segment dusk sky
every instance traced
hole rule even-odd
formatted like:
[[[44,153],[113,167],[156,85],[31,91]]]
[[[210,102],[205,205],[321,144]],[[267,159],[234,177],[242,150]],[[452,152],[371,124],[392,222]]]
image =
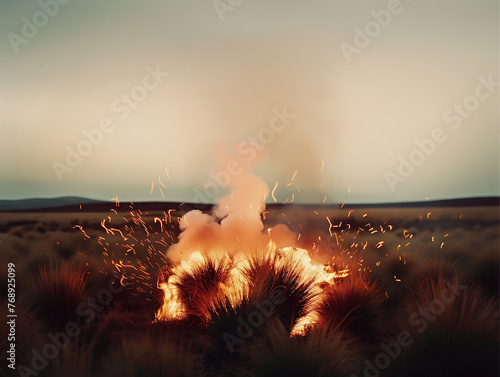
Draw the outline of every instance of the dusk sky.
[[[281,203],[294,194],[295,202],[335,203],[352,202],[387,202],[499,195],[499,3],[493,0],[335,1],[307,0],[133,1],[128,0],[86,1],[76,0],[0,1],[0,199],[69,196],[80,196],[99,199],[192,201],[199,187],[206,187],[205,199],[213,202],[216,182],[248,166],[272,188],[278,183],[274,197]],[[231,165],[217,166],[225,152]]]

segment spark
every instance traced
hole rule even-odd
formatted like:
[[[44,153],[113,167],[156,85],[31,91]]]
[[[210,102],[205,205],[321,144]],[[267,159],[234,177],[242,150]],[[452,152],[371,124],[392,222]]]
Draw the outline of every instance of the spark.
[[[158,178],[159,183],[166,189],[168,188],[162,183],[160,176]]]
[[[274,202],[277,202],[277,200],[275,196],[274,197],[274,193],[278,185],[278,182],[276,182],[271,194],[272,198],[273,198]]]
[[[126,241],[128,238],[124,236],[121,230],[114,228],[110,228],[111,231],[115,231],[119,232],[121,236],[123,239],[124,240]]]
[[[297,173],[298,173],[298,170],[296,170],[293,175],[291,181],[293,182]]]
[[[321,164],[320,175],[323,171],[324,165],[324,161],[322,161]]]
[[[89,238],[90,239],[91,237],[87,235],[82,226],[78,225],[74,225],[73,229],[74,228],[79,228],[82,232],[83,233],[85,238]]]
[[[328,228],[330,235],[331,236],[332,236],[332,232],[331,230],[333,226],[329,218],[328,217],[327,215],[326,218],[329,224],[329,230]]]
[[[125,283],[124,285],[123,281],[125,278],[125,276],[123,275],[120,280],[120,284],[125,287]]]
[[[101,223],[102,228],[105,229],[106,233],[109,234],[110,234],[114,235],[114,232],[110,229],[106,227],[105,222],[107,220],[103,219]]]
[[[154,181],[152,181],[150,194],[154,193],[153,192],[154,186]]]
[[[176,209],[170,209],[169,208],[168,213],[169,222],[171,222],[171,212],[176,211]]]
[[[162,232],[165,232],[163,225],[163,223],[162,219],[158,218],[160,217],[155,217],[154,219],[154,223],[158,222],[159,221],[161,228]]]

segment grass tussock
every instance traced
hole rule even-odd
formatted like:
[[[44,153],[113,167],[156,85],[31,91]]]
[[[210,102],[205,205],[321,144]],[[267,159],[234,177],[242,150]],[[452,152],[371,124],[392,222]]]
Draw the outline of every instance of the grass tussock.
[[[410,377],[426,375],[431,376],[497,376],[499,361],[499,324],[498,299],[487,297],[479,287],[466,285],[464,280],[455,276],[451,281],[442,277],[429,279],[408,296],[401,310],[395,320],[397,331],[408,331],[413,342],[404,352],[396,364],[395,375],[402,375]]]
[[[183,341],[178,342],[167,337],[160,339],[153,339],[150,335],[144,334],[140,339],[123,340],[121,346],[114,350],[104,359],[101,377],[108,377],[169,376],[173,377],[204,376],[203,367],[203,362],[201,354],[189,349],[189,348]]]
[[[332,328],[337,327],[350,333],[365,341],[372,340],[377,340],[382,331],[382,327],[385,316],[385,308],[387,303],[387,299],[381,289],[381,284],[371,281],[365,276],[358,274],[354,274],[338,284],[327,287],[318,304],[316,310],[318,314],[318,321],[323,327]]]
[[[59,353],[56,358],[52,360],[46,371],[48,377],[65,377],[69,376],[76,377],[85,377],[93,375],[90,349],[81,344],[78,340],[73,340],[68,343]]]
[[[31,297],[32,307],[36,312],[38,317],[46,321],[50,327],[61,329],[70,321],[79,322],[79,317],[77,311],[78,306],[85,301],[87,295],[86,288],[91,278],[91,275],[86,264],[76,264],[63,260],[53,261],[41,267],[40,269],[31,280]]]
[[[423,289],[432,290],[436,281],[447,280],[451,281],[456,278],[458,278],[462,281],[466,280],[468,275],[459,265],[456,260],[451,260],[445,256],[435,256],[422,259],[417,264],[412,267],[411,272],[406,279],[402,280],[402,294],[406,296],[410,295],[414,292]]]
[[[308,335],[304,337],[290,337],[288,330],[280,321],[272,321],[266,327],[266,336],[250,346],[244,351],[251,362],[251,376],[258,377],[272,377],[276,376],[301,377],[305,376],[316,377],[346,377],[358,372],[364,356],[363,350],[353,338],[339,331],[314,330]]]
[[[15,305],[15,312],[17,316],[15,320],[16,324],[15,333],[16,359],[18,364],[28,364],[32,357],[31,350],[36,348],[40,349],[46,342],[45,338],[47,331],[45,324],[41,320],[37,319],[33,311],[24,299],[18,299]],[[10,342],[7,337],[7,325],[3,324],[6,331],[0,343],[0,352],[6,356],[9,349]],[[0,304],[0,312],[4,320],[9,313],[8,301],[2,300]],[[0,366],[7,368],[7,362],[6,357],[1,357]]]
[[[471,267],[471,273],[473,277],[481,286],[489,294],[493,297],[498,297],[499,291],[500,273],[499,275],[500,265],[500,253],[498,245],[494,245],[483,251],[473,259]]]
[[[233,266],[233,261],[228,258],[220,258],[209,256],[203,256],[194,263],[187,265],[181,265],[176,272],[173,282],[179,294],[179,298],[183,305],[187,316],[195,320],[200,320],[204,321],[208,319],[210,314],[210,309],[223,295],[223,287],[230,279]]]
[[[247,266],[243,268],[243,274],[247,278],[249,286],[248,303],[257,305],[267,302],[271,302],[273,307],[271,315],[279,320],[290,334],[298,319],[309,313],[317,296],[317,292],[314,287],[315,281],[315,276],[306,276],[304,270],[304,256],[285,249],[279,249],[269,254],[251,258]]]

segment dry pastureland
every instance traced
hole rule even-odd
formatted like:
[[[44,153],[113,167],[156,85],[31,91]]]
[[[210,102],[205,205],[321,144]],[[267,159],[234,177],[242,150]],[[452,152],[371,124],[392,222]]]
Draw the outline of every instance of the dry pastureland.
[[[282,206],[267,210],[265,228],[284,222],[295,237],[289,248],[273,245],[252,250],[202,250],[173,263],[166,250],[178,241],[180,212],[80,212],[0,213],[1,305],[3,318],[7,315],[7,263],[16,265],[16,372],[22,376],[440,376],[498,376],[499,357],[498,339],[499,215],[498,207],[341,209]],[[1,368],[8,373],[8,343],[3,335]]]

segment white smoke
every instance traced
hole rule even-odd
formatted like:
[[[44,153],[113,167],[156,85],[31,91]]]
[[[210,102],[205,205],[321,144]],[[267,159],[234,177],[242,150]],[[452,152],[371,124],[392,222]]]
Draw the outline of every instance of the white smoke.
[[[239,253],[247,253],[264,248],[272,241],[277,247],[294,246],[297,236],[282,224],[277,225],[272,228],[264,230],[264,226],[261,216],[266,207],[265,202],[270,192],[269,188],[265,181],[247,171],[242,171],[241,173],[230,177],[229,185],[230,193],[226,196],[218,199],[211,215],[202,212],[198,210],[193,210],[185,214],[181,219],[179,241],[168,249],[167,255],[173,262],[177,262],[187,257],[194,252],[223,252],[232,255]],[[218,165],[224,166],[226,158],[218,158]]]

